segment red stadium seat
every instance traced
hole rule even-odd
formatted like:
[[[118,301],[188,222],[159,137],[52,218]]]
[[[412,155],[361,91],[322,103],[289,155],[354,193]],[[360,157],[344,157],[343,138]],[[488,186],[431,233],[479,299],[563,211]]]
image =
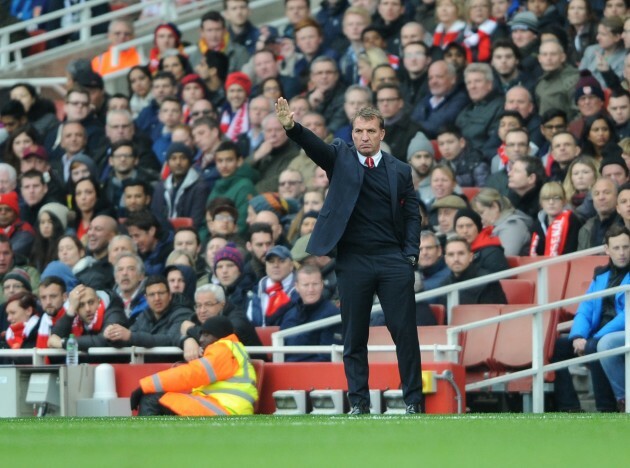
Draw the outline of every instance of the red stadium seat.
[[[569,298],[579,296],[585,294],[593,278],[593,274],[596,267],[606,265],[609,261],[608,256],[589,256],[573,260],[571,263],[565,292],[561,298]],[[576,312],[578,304],[574,304],[563,308],[563,314],[562,321],[571,319]]]
[[[45,51],[47,46],[46,41],[42,41],[33,45],[28,48],[28,57]],[[31,38],[45,33],[47,31],[40,29],[28,32]]]
[[[445,325],[446,321],[446,310],[444,306],[445,305],[437,304],[430,304],[429,306],[432,313],[436,321],[437,326],[438,325]]]
[[[461,187],[462,192],[467,198],[469,203],[472,202],[473,198],[478,194],[481,189],[480,187]]]
[[[565,291],[569,269],[569,264],[565,262],[548,267],[548,302],[552,302],[560,300],[564,298]],[[534,285],[534,303],[537,303],[537,271],[533,270],[528,272],[516,275],[515,279],[524,279],[532,281]],[[517,266],[521,266],[542,261],[549,257],[512,257],[519,260]]]
[[[466,331],[466,336],[465,345],[462,353],[461,362],[467,369],[472,369],[477,368],[482,371],[488,369],[488,363],[492,356],[498,325],[499,324],[493,324],[482,327]],[[459,305],[452,308],[451,325],[455,326],[468,324],[500,315],[501,305]]]
[[[504,279],[499,281],[506,296],[508,304],[529,304],[534,303],[535,299],[534,294],[534,282],[530,280],[520,279]]]
[[[175,230],[176,230],[184,228],[192,228],[194,227],[194,223],[192,218],[186,217],[179,217],[175,218],[169,218],[169,220],[174,229]]]
[[[261,342],[263,346],[271,346],[272,342],[271,335],[276,332],[280,330],[280,326],[267,326],[265,327],[256,327],[256,331]]]
[[[429,326],[425,327],[417,327],[419,340],[421,345],[447,344],[447,326]],[[384,326],[370,327],[368,345],[392,345],[394,344],[388,329]],[[377,362],[397,362],[396,352],[391,352],[374,352],[368,353],[368,358],[370,363]],[[423,362],[434,362],[434,353],[430,351],[421,353],[421,358]],[[462,337],[460,344],[464,341]]]

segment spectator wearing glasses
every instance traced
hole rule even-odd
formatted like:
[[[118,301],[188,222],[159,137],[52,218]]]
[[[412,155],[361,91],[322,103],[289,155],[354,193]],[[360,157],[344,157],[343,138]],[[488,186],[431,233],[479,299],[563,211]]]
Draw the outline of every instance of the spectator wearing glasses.
[[[442,248],[438,237],[434,232],[426,230],[421,232],[420,237],[421,241],[419,251],[418,268],[424,291],[438,288],[448,276],[450,272],[444,260]]]

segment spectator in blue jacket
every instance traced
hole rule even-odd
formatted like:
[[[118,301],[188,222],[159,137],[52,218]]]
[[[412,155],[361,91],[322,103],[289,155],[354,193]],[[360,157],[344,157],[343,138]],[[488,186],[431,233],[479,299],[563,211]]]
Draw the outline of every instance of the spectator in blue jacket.
[[[624,292],[614,295],[582,302],[579,306],[569,335],[560,337],[556,340],[553,361],[557,362],[597,351],[599,341],[610,334],[624,330],[625,320],[625,307]],[[587,294],[630,283],[630,232],[625,226],[613,225],[605,234],[605,251],[610,259],[609,264],[595,269],[594,277]],[[591,361],[589,365],[595,399],[596,409],[601,412],[617,411],[618,404],[612,391],[610,383],[600,361]],[[557,410],[562,411],[581,411],[580,403],[574,388],[569,370],[565,368],[556,372],[554,390]]]

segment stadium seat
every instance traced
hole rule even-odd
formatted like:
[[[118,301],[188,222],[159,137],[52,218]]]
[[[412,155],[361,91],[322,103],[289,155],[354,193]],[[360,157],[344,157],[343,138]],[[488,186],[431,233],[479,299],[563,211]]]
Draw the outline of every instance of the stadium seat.
[[[30,56],[46,51],[46,41],[42,41],[33,45],[28,48],[28,56]],[[42,29],[38,29],[29,32],[30,38],[46,33],[47,31]]]
[[[579,296],[585,294],[593,278],[593,274],[596,267],[606,265],[609,260],[607,256],[588,256],[572,260],[570,267],[565,292],[562,297],[564,299]],[[560,321],[572,319],[577,310],[578,304],[573,304],[563,308],[563,313]]]
[[[447,344],[447,332],[448,326],[428,326],[426,327],[417,327],[419,340],[421,345]],[[392,345],[394,344],[389,331],[386,326],[370,327],[368,345]],[[397,362],[396,352],[370,352],[368,358],[370,363],[377,362]],[[434,353],[431,351],[421,353],[421,358],[423,362],[434,362]],[[463,344],[463,338],[460,338],[460,345]]]
[[[462,192],[467,198],[470,204],[471,201],[472,203],[473,198],[478,194],[481,189],[480,187],[461,187]]]
[[[468,383],[480,380],[491,371],[489,364],[493,351],[497,332],[498,324],[491,324],[483,327],[467,330],[463,350],[460,361],[466,368],[466,379]],[[452,308],[451,325],[455,326],[468,324],[500,315],[501,305],[459,305]]]
[[[265,327],[256,327],[256,331],[261,342],[263,346],[271,346],[272,342],[271,335],[276,332],[280,330],[280,326],[267,326]]]
[[[548,302],[552,302],[560,300],[564,297],[567,279],[569,272],[569,264],[565,262],[548,267]],[[537,303],[537,271],[533,270],[528,272],[516,275],[514,279],[524,279],[532,281],[534,285],[534,303]],[[549,257],[523,257],[512,257],[518,259],[518,266],[528,265],[532,263],[539,262]]]
[[[520,257],[516,256],[506,256],[507,261],[510,269],[520,266]]]
[[[534,282],[530,280],[520,279],[504,279],[499,281],[506,296],[508,304],[527,304],[534,303],[535,299],[534,294]]]
[[[430,304],[429,306],[432,313],[436,321],[437,326],[438,325],[445,325],[446,321],[446,310],[444,305],[438,304]]]
[[[176,218],[169,218],[169,220],[174,230],[176,230],[184,228],[192,228],[194,227],[194,223],[192,218],[186,217],[178,217]]]
[[[254,414],[258,413],[260,397],[262,394],[263,383],[264,371],[264,361],[260,359],[250,359],[256,373],[256,385],[259,397],[256,401],[254,405]]]

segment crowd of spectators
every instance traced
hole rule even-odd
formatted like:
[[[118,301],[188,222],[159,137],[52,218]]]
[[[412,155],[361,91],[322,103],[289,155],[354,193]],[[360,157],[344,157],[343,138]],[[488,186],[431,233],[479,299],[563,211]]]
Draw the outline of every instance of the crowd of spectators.
[[[410,165],[424,220],[416,290],[431,289],[509,268],[506,255],[556,256],[603,244],[610,226],[630,226],[630,55],[630,3],[622,0],[324,0],[318,10],[307,0],[284,0],[287,23],[281,28],[251,23],[248,0],[223,0],[223,11],[209,11],[201,17],[193,54],[186,55],[179,26],[168,22],[156,26],[154,44],[146,58],[134,48],[124,49],[115,65],[109,50],[92,59],[70,62],[61,122],[54,106],[25,81],[14,84],[0,108],[0,236],[1,326],[7,347],[43,346],[63,347],[70,332],[78,334],[81,350],[93,345],[181,346],[187,359],[199,357],[199,327],[206,318],[220,314],[229,317],[244,344],[260,344],[253,327],[274,325],[284,329],[338,313],[334,256],[311,256],[305,248],[325,198],[329,175],[319,168],[287,136],[273,110],[278,97],[288,98],[295,119],[325,141],[351,145],[351,119],[362,106],[374,105],[384,117],[385,135],[382,148]],[[463,292],[459,303],[506,303],[506,298],[497,282]],[[55,1],[11,2],[11,15],[24,19],[59,7]],[[335,327],[294,337],[290,344],[331,344],[340,338]],[[107,27],[111,47],[134,38],[133,23],[117,19]],[[106,94],[103,75],[126,68],[129,93]],[[319,355],[294,355],[292,360],[327,358]],[[52,28],[69,25],[71,14]],[[189,218],[187,228],[178,225],[179,218]]]

